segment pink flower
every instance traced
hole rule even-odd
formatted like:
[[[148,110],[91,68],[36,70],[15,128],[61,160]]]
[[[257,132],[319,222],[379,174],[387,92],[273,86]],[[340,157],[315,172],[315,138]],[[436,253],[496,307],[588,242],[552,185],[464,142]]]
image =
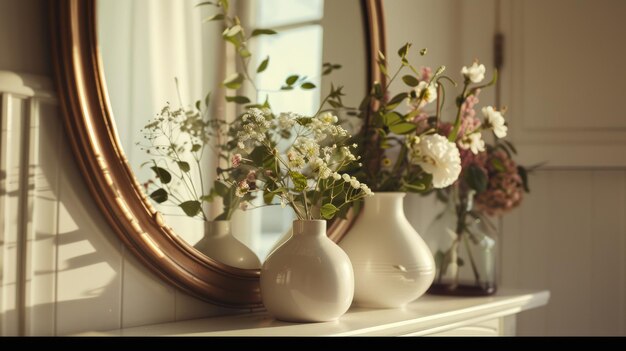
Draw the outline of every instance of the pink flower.
[[[237,168],[240,165],[242,158],[241,154],[237,154],[239,153],[235,154],[231,157],[231,164],[233,168]]]
[[[420,80],[425,81],[430,81],[430,80],[432,76],[432,68],[428,67],[421,67],[420,69],[420,73],[421,75]]]
[[[517,165],[509,156],[505,151],[499,149],[489,153],[488,157],[485,163],[485,169],[487,170],[488,180],[487,190],[479,194],[475,198],[476,207],[490,215],[500,215],[516,207],[521,203],[523,196],[523,182],[521,177],[518,172]]]

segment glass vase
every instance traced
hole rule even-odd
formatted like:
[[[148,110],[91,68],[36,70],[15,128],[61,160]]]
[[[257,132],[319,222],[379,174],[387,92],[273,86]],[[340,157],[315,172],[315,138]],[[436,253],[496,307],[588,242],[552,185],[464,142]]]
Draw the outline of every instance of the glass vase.
[[[424,237],[435,258],[436,270],[435,280],[427,292],[431,294],[446,295],[474,296],[490,295],[496,292],[497,248],[497,232],[495,227],[484,215],[473,208],[473,193],[461,197],[453,191],[448,201],[445,210],[437,216],[429,226]]]

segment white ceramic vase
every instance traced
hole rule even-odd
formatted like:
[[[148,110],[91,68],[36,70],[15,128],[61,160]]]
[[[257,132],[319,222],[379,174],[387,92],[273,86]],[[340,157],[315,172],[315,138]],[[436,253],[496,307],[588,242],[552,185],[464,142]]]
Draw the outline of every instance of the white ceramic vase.
[[[432,283],[435,275],[435,264],[433,256],[428,247],[411,225],[404,214],[403,203],[405,193],[397,192],[377,192],[374,196],[365,198],[364,209],[353,226],[339,244],[349,256],[353,266],[355,277],[355,291],[354,302],[357,306],[380,308],[396,308],[401,307],[423,295]]]
[[[214,221],[206,221],[204,237],[197,243],[193,246],[198,250],[204,254],[218,261],[231,266],[244,269],[259,269],[261,265],[260,261],[253,251],[233,236],[231,230],[231,223],[227,220],[218,220]]]
[[[261,270],[260,283],[262,300],[269,313],[277,319],[293,322],[321,322],[335,320],[344,314],[351,305],[354,292],[354,276],[350,260],[343,250],[326,236],[326,220],[294,220],[293,225],[293,234],[287,241],[268,256]]]

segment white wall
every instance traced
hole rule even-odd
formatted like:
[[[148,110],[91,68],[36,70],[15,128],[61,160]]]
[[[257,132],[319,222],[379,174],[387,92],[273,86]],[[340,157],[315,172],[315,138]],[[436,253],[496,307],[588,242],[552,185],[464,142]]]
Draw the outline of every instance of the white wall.
[[[128,253],[104,220],[92,200],[75,163],[54,101],[15,93],[15,89],[5,88],[0,94],[4,100],[3,127],[0,151],[1,188],[0,193],[0,259],[2,276],[0,280],[0,335],[60,335],[92,330],[103,330],[237,312],[202,302],[159,280]],[[48,30],[48,2],[41,0],[1,0],[0,5],[0,70],[39,74],[44,82],[53,78]],[[20,106],[42,105],[41,113]],[[12,148],[6,147],[5,142],[13,142]],[[25,279],[20,279],[20,272],[24,273]]]
[[[503,103],[509,107],[507,114],[511,139],[519,149],[522,162],[527,165],[544,161],[548,164],[530,177],[531,193],[526,196],[521,207],[506,215],[501,222],[502,255],[501,284],[508,287],[550,289],[551,297],[548,306],[520,314],[516,331],[521,335],[626,335],[626,158],[623,151],[626,145],[625,114],[620,104],[626,91],[624,87],[626,44],[622,38],[626,25],[622,19],[626,2],[607,0],[559,0],[473,1],[451,0],[385,0],[389,57],[404,41],[412,41],[416,46],[429,48],[429,62],[446,64],[454,75],[458,75],[458,68],[477,57],[489,67],[493,67],[491,44],[499,16],[501,29],[505,36],[505,60],[501,78]],[[413,212],[412,222],[419,231],[424,231],[436,210],[431,199],[411,197],[406,210]],[[494,103],[492,95],[481,94],[481,101]]]

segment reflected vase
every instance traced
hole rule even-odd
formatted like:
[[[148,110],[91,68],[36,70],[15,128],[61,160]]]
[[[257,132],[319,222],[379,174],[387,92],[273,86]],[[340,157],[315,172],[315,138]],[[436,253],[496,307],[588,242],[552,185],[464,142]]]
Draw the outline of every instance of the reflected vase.
[[[272,252],[265,261],[261,270],[260,283],[262,300],[268,312],[277,319],[292,322],[322,322],[336,320],[346,312],[351,304],[354,292],[354,276],[350,260],[341,248],[326,236],[326,220],[294,220],[293,225],[293,234],[287,241]]]
[[[261,265],[260,261],[255,253],[247,246],[232,235],[231,224],[230,220],[216,220],[214,221],[205,221],[205,229],[203,238],[194,245],[197,250],[209,257],[227,265],[244,269],[259,269]]]
[[[424,237],[434,255],[437,268],[435,280],[427,293],[441,295],[476,296],[490,295],[496,292],[497,232],[494,225],[482,214],[473,209],[473,195],[466,196],[460,199],[457,194],[452,194],[444,211],[437,216],[429,226]]]
[[[423,295],[429,287],[435,277],[435,265],[433,257],[428,247],[407,219],[404,212],[403,203],[406,194],[401,192],[377,192],[373,196],[365,198],[364,208],[355,223],[339,244],[349,256],[355,273],[355,291],[354,304],[360,306],[378,308],[396,308],[401,307]]]

